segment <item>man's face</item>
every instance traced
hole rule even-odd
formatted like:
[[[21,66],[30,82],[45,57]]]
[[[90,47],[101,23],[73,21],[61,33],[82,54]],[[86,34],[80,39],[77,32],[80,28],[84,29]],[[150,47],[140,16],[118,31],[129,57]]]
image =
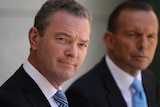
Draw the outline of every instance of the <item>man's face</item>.
[[[70,14],[64,11],[60,11],[55,13],[49,18],[50,22],[49,26],[47,27],[43,36],[44,37],[38,37],[38,44],[35,51],[36,51],[36,61],[37,69],[51,82],[61,85],[61,83],[73,76],[82,64],[86,55],[89,41],[90,29],[90,25],[88,20],[84,18],[80,18]]]
[[[158,38],[158,22],[156,17],[154,13],[150,11],[148,12],[142,11],[124,10],[120,15],[117,25],[117,29],[115,33],[113,35],[113,47],[111,50],[111,55],[115,63],[121,68],[127,72],[131,74],[138,70],[143,69],[144,69],[150,64],[153,59],[157,44]]]

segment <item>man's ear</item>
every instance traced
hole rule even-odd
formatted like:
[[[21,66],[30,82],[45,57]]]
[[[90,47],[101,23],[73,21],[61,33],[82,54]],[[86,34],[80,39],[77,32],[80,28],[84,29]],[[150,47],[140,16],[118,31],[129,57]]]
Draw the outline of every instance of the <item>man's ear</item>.
[[[108,50],[109,49],[113,49],[114,45],[114,36],[112,32],[106,31],[108,32],[105,32],[103,39],[104,42]]]
[[[38,31],[35,27],[31,27],[29,31],[28,37],[29,37],[30,46],[32,50],[36,50],[39,42],[40,36]]]

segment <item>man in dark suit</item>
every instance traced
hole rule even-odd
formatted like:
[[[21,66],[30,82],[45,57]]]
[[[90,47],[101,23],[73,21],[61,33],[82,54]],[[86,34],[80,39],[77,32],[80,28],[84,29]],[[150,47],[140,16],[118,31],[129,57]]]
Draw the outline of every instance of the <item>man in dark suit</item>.
[[[30,28],[28,36],[29,36],[29,40],[31,48],[30,49],[30,53],[27,61],[10,77],[0,88],[0,106],[3,107],[61,107],[62,102],[58,99],[59,95],[63,95],[61,87],[62,83],[72,77],[76,72],[82,64],[87,52],[88,44],[90,37],[89,38],[90,32],[90,14],[88,10],[76,1],[72,0],[47,0],[41,8],[37,14],[35,18],[34,26]],[[66,99],[64,99],[65,103],[64,107],[68,107]]]
[[[107,48],[107,53],[100,62],[87,73],[74,82],[66,91],[66,95],[68,99],[70,107],[136,107],[137,102],[134,98],[138,92],[133,86],[134,80],[137,80],[144,91],[141,91],[143,98],[142,98],[144,106],[140,106],[141,102],[139,103],[138,107],[160,107],[156,104],[160,101],[159,98],[159,93],[160,89],[158,81],[153,73],[146,69],[151,62],[152,62],[157,45],[158,41],[158,20],[156,15],[150,5],[143,2],[127,1],[122,3],[118,6],[116,8],[111,15],[109,19],[108,26],[108,31],[104,35],[104,42]]]

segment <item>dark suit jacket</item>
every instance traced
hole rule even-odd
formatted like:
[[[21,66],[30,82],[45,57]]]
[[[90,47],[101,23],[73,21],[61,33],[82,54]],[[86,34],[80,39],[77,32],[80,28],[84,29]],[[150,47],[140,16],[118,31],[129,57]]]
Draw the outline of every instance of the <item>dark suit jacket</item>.
[[[41,90],[40,89],[37,85],[24,70],[22,66],[21,66],[11,78],[1,86],[0,91],[0,107],[51,107],[48,101],[45,97]]]
[[[66,94],[69,104],[70,107],[127,107],[127,105],[124,100],[122,95],[110,72],[110,71],[107,66],[105,60],[105,58],[103,58],[101,62],[97,64],[94,68],[89,71],[88,73],[81,77],[77,80],[70,86],[66,92]],[[156,103],[158,102],[158,91],[160,91],[160,88],[157,86],[159,85],[155,77],[151,71],[145,70],[146,71],[142,71],[142,79],[143,83],[147,98],[148,103],[148,107],[157,107]]]

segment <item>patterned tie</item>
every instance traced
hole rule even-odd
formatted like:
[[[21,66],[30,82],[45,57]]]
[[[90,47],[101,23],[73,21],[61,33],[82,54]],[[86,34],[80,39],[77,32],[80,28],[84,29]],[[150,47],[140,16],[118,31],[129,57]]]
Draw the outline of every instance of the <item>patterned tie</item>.
[[[146,98],[142,85],[139,80],[135,78],[131,86],[134,90],[135,88],[135,93],[133,95],[133,104],[134,106],[132,107],[147,107],[147,103]]]
[[[68,103],[67,99],[62,90],[58,90],[54,96],[53,97],[56,102],[58,106],[59,107],[69,107],[68,104]]]

